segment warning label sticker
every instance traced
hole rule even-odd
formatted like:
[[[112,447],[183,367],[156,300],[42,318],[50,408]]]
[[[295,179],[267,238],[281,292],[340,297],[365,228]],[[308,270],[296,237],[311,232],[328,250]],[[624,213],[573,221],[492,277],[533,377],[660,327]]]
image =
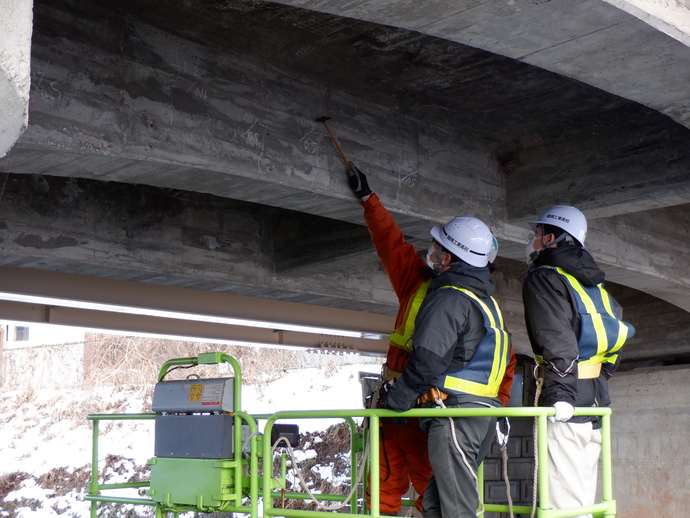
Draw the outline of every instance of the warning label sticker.
[[[223,387],[223,383],[218,383],[214,384],[205,384],[202,397],[202,405],[220,405],[222,397]]]
[[[203,388],[203,384],[193,384],[189,386],[189,397],[188,402],[199,402],[202,400]]]

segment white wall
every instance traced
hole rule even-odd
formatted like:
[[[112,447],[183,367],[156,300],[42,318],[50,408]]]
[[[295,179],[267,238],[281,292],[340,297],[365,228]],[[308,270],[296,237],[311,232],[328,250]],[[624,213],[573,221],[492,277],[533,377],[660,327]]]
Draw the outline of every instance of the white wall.
[[[11,349],[31,347],[42,345],[46,345],[63,344],[77,342],[83,342],[85,337],[85,332],[83,329],[52,325],[24,324],[1,322],[0,323],[4,328],[4,349]],[[15,340],[15,331],[17,327],[29,327],[28,340]]]
[[[0,349],[0,389],[7,390],[38,388],[60,388],[64,389],[79,388],[83,383],[84,373],[85,333],[83,329],[50,325],[39,325],[33,324],[25,326],[15,323],[0,322],[5,340]],[[29,327],[28,340],[15,341],[15,331],[17,327]]]

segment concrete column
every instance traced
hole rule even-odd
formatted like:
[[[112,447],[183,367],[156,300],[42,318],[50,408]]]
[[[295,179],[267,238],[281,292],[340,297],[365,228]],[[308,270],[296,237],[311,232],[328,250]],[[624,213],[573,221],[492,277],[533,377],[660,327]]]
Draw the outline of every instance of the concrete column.
[[[642,369],[617,373],[610,381],[610,392],[612,403],[612,443],[614,483],[614,496],[618,502],[618,518],[687,516],[690,503],[690,495],[687,490],[687,481],[690,476],[690,413],[688,409],[690,397],[690,386],[687,381],[690,370],[687,366]]]
[[[0,0],[0,153],[0,157],[5,156],[28,125],[28,114],[30,79],[30,66],[33,2],[29,0]]]

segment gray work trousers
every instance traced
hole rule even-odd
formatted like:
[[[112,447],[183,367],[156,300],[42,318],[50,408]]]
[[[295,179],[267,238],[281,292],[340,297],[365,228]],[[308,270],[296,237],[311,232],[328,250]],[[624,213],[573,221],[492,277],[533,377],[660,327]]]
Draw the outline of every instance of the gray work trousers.
[[[422,418],[420,422],[422,428],[427,429],[429,435],[428,444],[429,458],[433,473],[424,495],[422,512],[424,518],[476,518],[479,500],[474,476],[489,450],[495,435],[496,417],[452,417],[458,443],[464,452],[469,468],[465,463],[453,440],[451,429],[451,421],[447,416],[437,418]],[[470,403],[447,405],[451,408],[484,407],[485,405]]]

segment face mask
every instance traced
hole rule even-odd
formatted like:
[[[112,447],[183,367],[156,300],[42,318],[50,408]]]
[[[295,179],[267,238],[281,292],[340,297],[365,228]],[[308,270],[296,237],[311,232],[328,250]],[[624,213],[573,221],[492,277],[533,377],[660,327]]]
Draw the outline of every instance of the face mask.
[[[537,237],[533,235],[526,245],[525,252],[526,262],[529,267],[537,257],[540,250],[535,250],[532,245],[537,241]]]
[[[437,274],[440,270],[442,266],[440,263],[434,263],[431,257],[436,251],[437,259],[440,253],[440,246],[438,251],[435,245],[436,245],[435,241],[432,241],[428,249],[425,261],[428,266]]]

